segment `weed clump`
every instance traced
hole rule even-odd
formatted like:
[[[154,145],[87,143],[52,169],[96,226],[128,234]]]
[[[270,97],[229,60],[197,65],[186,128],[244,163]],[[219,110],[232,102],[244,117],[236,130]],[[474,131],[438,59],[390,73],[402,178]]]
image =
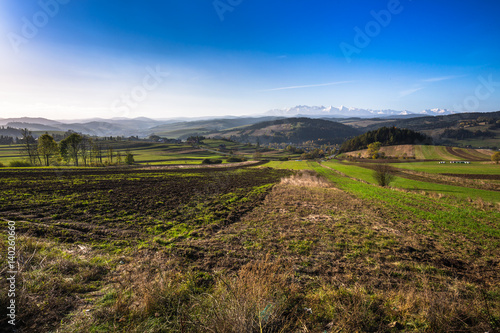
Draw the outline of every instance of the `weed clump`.
[[[226,159],[226,162],[231,163],[235,163],[247,161],[246,160],[245,158],[233,157],[235,156],[231,157],[230,157]]]
[[[28,162],[24,161],[11,161],[9,164],[10,167],[32,167],[32,164]]]
[[[204,159],[202,162],[202,164],[208,165],[221,164],[222,162],[222,160],[218,159]]]
[[[246,264],[235,273],[209,273],[193,270],[183,272],[177,271],[172,267],[164,267],[159,273],[140,265],[130,269],[127,274],[121,275],[122,280],[118,280],[118,290],[105,298],[106,306],[101,307],[94,315],[94,323],[86,323],[94,328],[96,324],[104,327],[113,327],[122,331],[140,332],[149,331],[212,332],[230,333],[250,332],[276,332],[295,331],[299,326],[299,320],[303,312],[300,307],[301,299],[298,295],[298,286],[292,281],[293,273],[290,265],[280,260],[274,261],[267,259]]]

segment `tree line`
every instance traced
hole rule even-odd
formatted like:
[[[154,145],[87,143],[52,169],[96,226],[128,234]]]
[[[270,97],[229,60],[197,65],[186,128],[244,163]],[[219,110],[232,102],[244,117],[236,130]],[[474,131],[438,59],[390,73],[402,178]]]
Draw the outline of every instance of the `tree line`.
[[[346,141],[340,146],[340,152],[346,152],[364,149],[368,148],[368,145],[379,141],[382,146],[409,144],[432,144],[432,139],[424,134],[408,129],[402,129],[394,127],[382,127],[378,129],[368,132]]]
[[[494,137],[497,135],[496,134],[487,130],[483,131],[479,130],[473,131],[466,130],[462,128],[458,129],[446,129],[441,136],[441,138],[447,138],[460,140],[474,138],[483,138]]]
[[[21,154],[28,157],[28,162],[32,165],[42,165],[49,166],[63,161],[68,164],[71,163],[76,166],[100,166],[118,164],[134,164],[134,158],[132,153],[128,150],[123,154],[119,151],[117,151],[109,144],[105,146],[101,141],[76,133],[71,133],[57,143],[53,136],[46,133],[35,139],[30,131],[26,129],[21,129],[22,136],[20,140],[21,147]]]

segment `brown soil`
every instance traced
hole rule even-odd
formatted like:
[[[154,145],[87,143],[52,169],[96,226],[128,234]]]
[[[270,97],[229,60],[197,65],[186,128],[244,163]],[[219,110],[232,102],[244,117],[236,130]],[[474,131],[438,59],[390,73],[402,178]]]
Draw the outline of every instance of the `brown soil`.
[[[459,174],[445,173],[440,174],[446,176],[455,177],[469,179],[474,179],[493,180],[500,180],[500,175],[484,174]]]
[[[446,151],[451,154],[460,158],[463,159],[470,161],[483,161],[485,160],[461,150],[451,147],[446,147]]]
[[[9,200],[4,200],[0,208],[0,217],[18,221],[19,232],[29,232],[36,237],[46,237],[66,242],[119,241],[123,239],[129,239],[135,242],[151,237],[147,229],[169,221],[173,223],[192,223],[190,214],[195,214],[198,209],[206,209],[206,215],[212,212],[213,220],[235,220],[259,202],[262,197],[256,196],[246,202],[232,206],[218,206],[219,196],[229,192],[243,196],[254,187],[276,182],[287,172],[266,169],[248,169],[244,172],[230,171],[234,168],[167,169],[167,174],[163,168],[149,169],[96,169],[62,170],[58,173],[48,170],[4,171],[0,172],[0,180],[8,179],[2,186],[3,191],[15,193]],[[173,226],[165,225],[165,230]]]

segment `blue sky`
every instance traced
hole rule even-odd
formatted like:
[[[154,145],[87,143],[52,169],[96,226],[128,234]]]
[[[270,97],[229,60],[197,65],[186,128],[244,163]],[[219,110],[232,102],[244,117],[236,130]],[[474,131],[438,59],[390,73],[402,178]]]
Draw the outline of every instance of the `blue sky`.
[[[259,114],[271,109],[307,105],[341,105],[358,108],[408,110],[416,113],[433,107],[460,111],[494,111],[500,109],[500,26],[498,1],[468,1],[394,0],[387,1],[319,0],[251,0],[165,0],[161,1],[111,0],[5,0],[0,3],[0,117],[40,116],[59,119],[129,117],[144,116],[158,118]]]

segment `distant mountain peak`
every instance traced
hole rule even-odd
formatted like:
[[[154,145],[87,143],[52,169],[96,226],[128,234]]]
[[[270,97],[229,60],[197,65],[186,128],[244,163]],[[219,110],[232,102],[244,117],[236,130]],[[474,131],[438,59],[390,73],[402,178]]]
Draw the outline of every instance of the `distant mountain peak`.
[[[445,109],[435,108],[433,109],[427,109],[420,112],[420,114],[431,115],[444,115],[455,114],[456,112]]]
[[[381,110],[365,109],[349,107],[342,105],[340,107],[328,106],[316,106],[298,105],[298,106],[281,109],[276,109],[266,112],[266,115],[273,116],[296,117],[296,116],[319,117],[333,117],[340,118],[359,117],[363,118],[384,117],[399,116],[414,117],[424,115],[445,115],[454,114],[455,112],[445,109],[441,109],[437,108],[424,110],[418,113],[416,113],[406,110],[395,110],[389,109]]]

